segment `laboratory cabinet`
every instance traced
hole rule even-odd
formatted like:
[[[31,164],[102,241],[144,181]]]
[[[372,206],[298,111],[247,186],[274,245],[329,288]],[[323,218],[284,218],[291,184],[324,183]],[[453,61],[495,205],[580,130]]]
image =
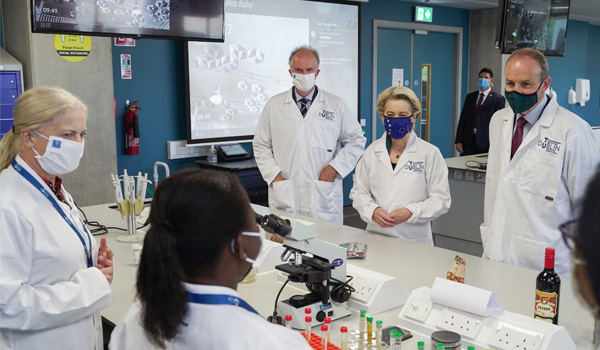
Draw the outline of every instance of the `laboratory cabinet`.
[[[10,131],[14,123],[13,112],[14,106],[18,98],[23,93],[22,80],[22,65],[4,49],[0,47],[0,138]]]

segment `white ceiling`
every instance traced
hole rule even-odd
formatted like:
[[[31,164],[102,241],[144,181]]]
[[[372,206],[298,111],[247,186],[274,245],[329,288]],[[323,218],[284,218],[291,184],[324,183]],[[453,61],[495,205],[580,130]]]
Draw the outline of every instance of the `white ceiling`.
[[[570,4],[569,19],[587,22],[594,25],[600,25],[600,0],[570,0]],[[403,0],[401,1],[433,5],[447,6],[472,10],[473,9],[497,8],[498,0]]]

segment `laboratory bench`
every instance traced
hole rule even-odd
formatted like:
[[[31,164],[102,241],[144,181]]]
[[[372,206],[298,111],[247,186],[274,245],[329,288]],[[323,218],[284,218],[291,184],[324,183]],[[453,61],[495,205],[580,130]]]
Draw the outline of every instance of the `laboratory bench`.
[[[351,242],[362,242],[368,244],[366,259],[359,260],[348,260],[349,264],[399,278],[403,285],[409,292],[423,286],[431,287],[436,277],[445,277],[452,264],[454,257],[458,254],[467,261],[465,279],[466,284],[492,291],[498,296],[505,310],[531,317],[533,313],[536,275],[540,272],[485,259],[452,250],[420,244],[351,227],[299,216],[254,205],[254,210],[263,215],[269,212],[285,217],[300,218],[314,222],[318,238],[336,244]],[[133,263],[132,243],[118,243],[115,238],[126,233],[112,230],[106,236],[115,256],[114,260],[115,266],[111,303],[101,314],[110,323],[116,324],[126,312],[135,299],[136,267]],[[578,303],[568,278],[562,278],[560,306],[560,325],[565,327],[579,350],[593,350],[592,342],[594,325],[592,315]],[[238,289],[242,297],[265,317],[272,314],[275,297],[281,286],[275,271],[257,274],[255,282],[239,285]],[[86,207],[82,209],[90,220],[95,220],[106,226],[121,227],[126,228],[126,222],[115,209],[109,209],[109,204]],[[333,321],[331,337],[332,343],[340,345],[340,326],[347,326],[349,331],[358,328],[359,314],[356,310],[351,310],[351,316]],[[397,324],[401,307],[397,307],[374,315],[374,320],[382,320],[385,327]],[[428,345],[428,340],[423,335],[416,335],[402,344],[404,349],[416,349],[417,341],[424,341]],[[281,295],[281,300],[299,292],[288,284]],[[319,335],[320,331],[318,327],[314,327],[313,332]]]
[[[452,202],[448,212],[432,222],[432,229],[435,246],[479,256],[483,255],[483,249],[479,227],[483,223],[484,211],[484,198],[487,160],[487,154],[481,154],[460,157],[446,158],[445,161],[448,168],[448,175],[450,191]]]

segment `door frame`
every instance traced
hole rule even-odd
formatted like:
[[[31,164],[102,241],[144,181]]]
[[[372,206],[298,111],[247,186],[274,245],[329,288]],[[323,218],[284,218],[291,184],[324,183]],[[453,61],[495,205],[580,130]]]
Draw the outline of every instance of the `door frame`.
[[[382,20],[373,20],[373,39],[372,54],[373,60],[372,83],[372,104],[373,108],[372,121],[372,142],[378,138],[376,127],[379,117],[376,110],[377,100],[377,62],[378,36],[377,38],[378,29],[383,28],[409,30],[415,31],[415,30],[436,32],[453,34],[454,40],[454,66],[453,77],[454,83],[452,91],[452,119],[451,140],[450,149],[452,154],[456,155],[454,144],[456,129],[460,113],[461,101],[460,99],[462,87],[462,59],[463,37],[463,28],[407,22],[401,22]]]

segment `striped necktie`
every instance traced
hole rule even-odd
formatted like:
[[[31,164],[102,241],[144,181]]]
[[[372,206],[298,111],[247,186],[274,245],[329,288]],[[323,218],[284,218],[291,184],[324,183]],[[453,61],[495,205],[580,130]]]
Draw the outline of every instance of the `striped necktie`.
[[[300,104],[300,111],[303,117],[305,116],[307,112],[307,108],[306,104],[308,103],[308,100],[304,98],[303,98],[298,101]]]

